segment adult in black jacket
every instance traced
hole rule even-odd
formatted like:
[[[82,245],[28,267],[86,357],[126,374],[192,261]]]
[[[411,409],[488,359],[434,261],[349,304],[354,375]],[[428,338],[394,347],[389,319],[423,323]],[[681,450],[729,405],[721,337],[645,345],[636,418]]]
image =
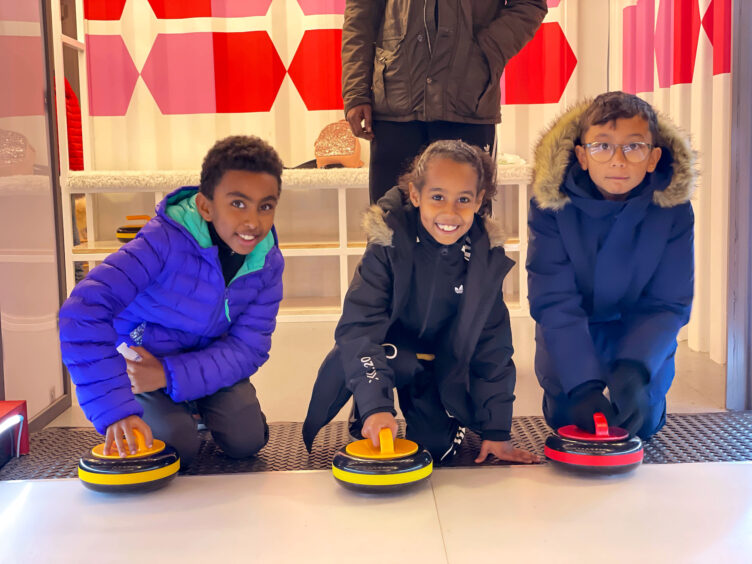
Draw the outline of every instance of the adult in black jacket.
[[[502,281],[514,262],[504,255],[502,231],[489,219],[476,214],[487,206],[495,191],[495,166],[485,153],[460,141],[438,141],[417,158],[401,187],[395,187],[368,211],[363,221],[369,243],[345,298],[343,313],[334,334],[336,343],[319,370],[302,433],[309,452],[317,432],[335,416],[353,394],[364,434],[377,444],[378,429],[389,426],[396,430],[393,388],[398,390],[401,409],[407,424],[407,437],[425,446],[439,463],[453,455],[467,427],[481,434],[482,446],[477,462],[482,462],[490,454],[506,460],[533,462],[536,456],[511,446],[510,435],[515,372],[509,315],[501,291]]]

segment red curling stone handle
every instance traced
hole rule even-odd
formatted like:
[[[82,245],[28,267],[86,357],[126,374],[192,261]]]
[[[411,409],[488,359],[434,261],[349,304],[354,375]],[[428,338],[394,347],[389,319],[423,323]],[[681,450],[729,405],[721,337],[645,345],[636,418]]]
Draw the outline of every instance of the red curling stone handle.
[[[609,428],[607,419],[603,413],[598,412],[593,415],[595,427],[595,435],[602,438],[609,437]]]

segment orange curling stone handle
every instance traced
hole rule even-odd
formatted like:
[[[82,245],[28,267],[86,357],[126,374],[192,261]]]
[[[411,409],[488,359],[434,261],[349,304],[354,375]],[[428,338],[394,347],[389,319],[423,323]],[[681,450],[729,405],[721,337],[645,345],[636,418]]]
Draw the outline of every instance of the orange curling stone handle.
[[[134,454],[127,454],[125,458],[140,458],[159,453],[165,449],[165,442],[154,438],[152,448],[147,447],[144,436],[138,429],[131,429],[136,439],[137,452]],[[97,458],[114,459],[123,459],[116,451],[109,454],[104,454],[104,442],[92,448],[91,454]],[[127,453],[130,450],[126,439],[123,439],[124,447]]]
[[[392,433],[390,428],[382,428],[379,432],[380,451],[382,455],[394,455],[395,451],[394,446],[394,441]]]
[[[390,428],[384,428],[379,431],[379,447],[374,447],[371,439],[364,439],[353,442],[347,445],[345,450],[348,455],[365,459],[391,459],[409,456],[418,452],[418,444],[409,440],[398,438],[393,438]]]

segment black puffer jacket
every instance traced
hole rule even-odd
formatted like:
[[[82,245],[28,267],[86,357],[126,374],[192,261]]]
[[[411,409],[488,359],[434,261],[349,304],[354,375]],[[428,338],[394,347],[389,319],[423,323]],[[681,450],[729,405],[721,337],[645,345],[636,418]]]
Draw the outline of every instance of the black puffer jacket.
[[[409,377],[421,368],[414,354],[418,351],[410,336],[393,332],[409,300],[418,220],[417,214],[398,188],[392,188],[365,216],[364,225],[370,241],[345,298],[343,313],[335,332],[336,344],[320,368],[303,428],[304,441],[309,450],[318,431],[336,415],[353,393],[356,397],[361,414],[383,411],[394,412],[393,388],[401,383],[394,378]],[[469,233],[472,250],[457,315],[435,345],[436,358],[434,364],[441,400],[447,412],[488,440],[508,440],[511,424],[515,372],[509,315],[501,290],[503,279],[515,262],[505,256],[503,246],[504,238],[496,223],[477,217]],[[400,350],[396,358],[388,360],[381,343],[392,342]]]

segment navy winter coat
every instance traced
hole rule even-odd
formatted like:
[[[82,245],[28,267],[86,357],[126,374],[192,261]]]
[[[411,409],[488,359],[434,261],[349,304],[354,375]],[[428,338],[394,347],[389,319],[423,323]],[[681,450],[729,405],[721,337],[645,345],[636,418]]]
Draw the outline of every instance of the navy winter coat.
[[[119,343],[140,344],[161,360],[165,370],[167,385],[165,391],[176,402],[201,398],[250,376],[267,360],[282,291],[281,277],[284,265],[274,230],[250,253],[232,281],[226,287],[216,248],[212,244],[207,225],[195,208],[196,187],[185,187],[170,194],[157,207],[157,215],[142,228],[137,237],[96,267],[75,288],[60,310],[60,333],[62,356],[75,385],[79,402],[87,417],[102,434],[110,424],[130,415],[142,415],[143,411],[132,393],[124,359],[115,351]]]
[[[605,381],[610,365],[619,360],[635,361],[644,366],[650,378],[649,391],[651,403],[662,401],[674,377],[674,357],[679,329],[688,322],[693,295],[693,212],[689,199],[695,184],[694,155],[685,136],[665,119],[658,120],[663,153],[656,169],[623,202],[602,199],[587,174],[574,158],[578,119],[586,104],[567,113],[544,135],[536,150],[534,197],[530,204],[527,266],[531,315],[536,320],[536,374],[543,389],[552,396],[567,392],[589,380]]]
[[[393,188],[365,215],[364,224],[369,243],[345,298],[343,313],[335,331],[336,345],[320,368],[303,428],[304,440],[309,451],[317,432],[335,416],[354,392],[361,414],[383,411],[394,413],[393,389],[402,376],[414,374],[419,368],[415,346],[410,336],[391,334],[410,298],[418,219],[411,204],[407,203],[399,188]],[[516,379],[509,314],[502,295],[502,281],[514,263],[504,254],[504,236],[494,222],[477,217],[469,233],[471,240],[471,255],[457,314],[436,345],[435,373],[442,403],[447,411],[461,422],[490,440],[507,440],[511,429],[513,394]],[[395,343],[399,351],[395,359],[387,361],[383,342]],[[377,377],[361,361],[365,356],[371,360]]]

